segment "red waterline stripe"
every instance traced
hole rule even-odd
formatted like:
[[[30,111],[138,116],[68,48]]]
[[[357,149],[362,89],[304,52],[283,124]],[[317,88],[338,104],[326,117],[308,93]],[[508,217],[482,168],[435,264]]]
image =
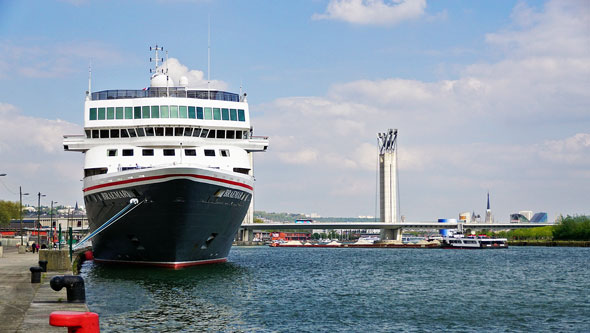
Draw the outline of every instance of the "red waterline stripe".
[[[131,264],[145,266],[160,267],[176,269],[192,266],[208,264],[211,264],[227,262],[227,258],[216,259],[195,261],[191,262],[168,263],[162,262],[152,262],[130,261],[106,260],[94,258],[94,262],[95,261],[99,263],[110,264]]]
[[[102,184],[98,185],[92,186],[83,190],[85,192],[101,188],[131,183],[144,181],[174,177],[190,177],[215,181],[243,187],[253,191],[253,187],[245,184],[229,180],[208,176],[203,175],[185,174],[169,174],[167,175],[162,175],[131,179]]]

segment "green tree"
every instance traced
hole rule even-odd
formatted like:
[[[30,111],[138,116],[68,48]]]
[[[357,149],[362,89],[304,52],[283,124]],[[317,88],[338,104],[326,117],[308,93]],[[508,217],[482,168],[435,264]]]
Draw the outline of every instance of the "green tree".
[[[0,225],[5,226],[9,225],[11,219],[15,219],[19,218],[19,202],[3,201],[0,200]]]
[[[569,215],[562,219],[562,221],[558,225],[553,228],[553,239],[558,240],[569,240],[590,241],[590,216],[569,216]]]

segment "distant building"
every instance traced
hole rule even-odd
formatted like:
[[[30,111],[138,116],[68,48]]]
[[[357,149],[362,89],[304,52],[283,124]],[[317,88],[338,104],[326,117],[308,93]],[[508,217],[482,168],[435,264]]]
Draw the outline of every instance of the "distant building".
[[[485,223],[493,223],[493,217],[490,206],[490,198],[489,193],[488,191],[487,198],[487,206],[485,219]]]
[[[533,215],[533,211],[520,211],[517,213],[527,218],[527,221],[530,221],[532,219]]]
[[[539,223],[547,223],[548,219],[547,213],[545,212],[540,212],[535,214],[534,214],[530,221],[530,222]]]
[[[513,223],[525,223],[529,222],[529,218],[520,213],[512,213],[514,214],[510,214],[510,222]]]

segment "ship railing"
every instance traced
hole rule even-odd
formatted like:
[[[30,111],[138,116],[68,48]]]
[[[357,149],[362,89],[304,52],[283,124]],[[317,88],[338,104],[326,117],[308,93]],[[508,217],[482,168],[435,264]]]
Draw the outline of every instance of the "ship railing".
[[[91,100],[104,100],[121,99],[144,98],[172,97],[204,99],[224,101],[239,102],[239,95],[237,94],[223,91],[211,90],[188,90],[183,87],[159,87],[155,88],[152,87],[141,90],[107,90],[91,93]]]

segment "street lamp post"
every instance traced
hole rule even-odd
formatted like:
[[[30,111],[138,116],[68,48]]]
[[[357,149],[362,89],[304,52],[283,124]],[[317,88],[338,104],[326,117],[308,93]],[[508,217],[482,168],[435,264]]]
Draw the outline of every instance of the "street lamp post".
[[[19,190],[20,196],[19,206],[20,210],[19,209],[20,225],[21,244],[22,247],[23,245],[23,229],[22,210],[22,196],[25,195],[29,195],[29,193],[22,193],[22,188],[23,187],[19,186]]]
[[[43,195],[43,197],[47,196],[43,194],[42,195],[40,191],[38,194],[38,211],[37,209],[38,216],[37,227],[38,237],[37,246],[40,246],[40,199]]]
[[[59,203],[56,201],[51,201],[50,221],[50,239],[49,244],[51,249],[53,249],[53,207],[54,203]]]

